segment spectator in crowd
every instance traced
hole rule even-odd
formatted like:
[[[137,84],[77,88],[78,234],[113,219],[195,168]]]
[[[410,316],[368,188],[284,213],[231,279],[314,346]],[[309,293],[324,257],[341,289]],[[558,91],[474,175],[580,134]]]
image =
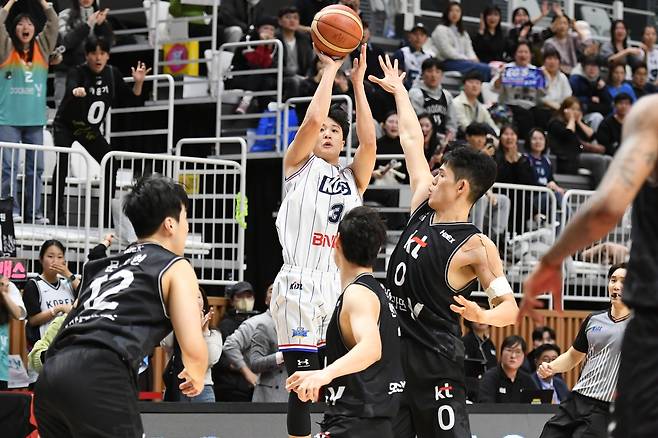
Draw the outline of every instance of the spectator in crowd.
[[[539,15],[531,19],[529,12],[525,7],[518,7],[513,10],[512,15],[512,27],[509,31],[506,40],[506,53],[513,54],[517,45],[521,42],[531,42],[535,40],[543,41],[544,37],[542,34],[534,35],[532,31],[533,26],[549,15],[550,10],[548,1],[542,1]],[[552,3],[552,8],[555,15],[562,14],[559,2]],[[545,33],[546,37],[550,37],[552,33],[549,28]]]
[[[627,93],[620,93],[615,96],[614,103],[614,111],[602,121],[596,133],[596,137],[599,144],[605,148],[605,154],[613,157],[621,143],[621,137],[623,124],[626,117],[630,111],[632,104],[632,99]]]
[[[628,46],[628,33],[626,25],[623,20],[614,20],[611,25],[610,35],[611,39],[603,43],[600,50],[601,55],[606,58],[608,63],[612,63],[632,66],[634,63],[643,61],[644,53],[640,48]]]
[[[484,375],[480,383],[479,398],[479,403],[519,403],[521,400],[521,393],[525,390],[533,390],[537,388],[529,374],[520,369],[526,352],[526,341],[520,336],[513,335],[505,338],[501,346],[501,357],[500,364],[495,368],[488,370]]]
[[[558,164],[557,169],[559,173],[572,174],[577,174],[580,167],[588,169],[591,173],[592,188],[597,187],[609,165],[611,158],[605,155],[605,149],[602,145],[592,143],[594,132],[584,121],[579,101],[576,97],[571,96],[562,103],[555,117],[548,124],[548,144],[550,149],[557,157]]]
[[[556,197],[558,210],[560,208],[565,190],[555,182],[553,174],[552,163],[546,154],[547,150],[546,145],[546,135],[543,130],[534,127],[530,132],[526,141],[525,146],[526,151],[524,155],[528,161],[533,171],[532,175],[533,177],[532,185],[544,186],[552,190]],[[537,211],[547,211],[547,208],[542,208],[542,204],[547,203],[546,197],[541,194],[535,198],[533,208]]]
[[[319,57],[315,56],[308,74],[305,79],[300,82],[299,91],[300,96],[313,96],[318,87],[323,74],[324,65],[323,64]],[[308,103],[301,103],[296,105],[296,111],[299,120],[303,120],[309,105]],[[335,95],[342,94],[335,80],[332,93]]]
[[[473,322],[468,320],[464,320],[465,326],[469,332],[461,338],[465,347],[465,359],[479,361],[485,365],[485,369],[495,368],[497,365],[496,347],[491,340],[489,331],[490,327],[488,324],[484,324]]]
[[[299,12],[295,6],[288,6],[279,10],[278,17],[279,30],[275,36],[283,43],[284,86],[287,95],[293,97],[299,95],[299,88],[300,84],[306,76],[310,69],[314,59],[314,54],[309,35],[299,30]]]
[[[485,8],[480,17],[480,23],[478,31],[473,40],[473,46],[476,54],[480,61],[487,64],[493,61],[498,61],[503,62],[506,58],[506,40],[501,25],[501,11],[499,7],[494,5],[490,5]]]
[[[110,44],[107,40],[90,38],[85,42],[86,62],[69,71],[67,78],[66,92],[55,117],[53,127],[55,145],[69,148],[75,141],[79,142],[99,164],[111,148],[100,129],[111,107],[124,106],[140,106],[144,104],[143,85],[146,76],[150,71],[143,62],[138,61],[136,67],[131,67],[134,83],[131,89],[126,83],[120,70],[108,63],[110,56]],[[51,196],[51,221],[66,224],[66,205],[64,193],[68,171],[68,154],[59,154],[59,161],[53,171],[53,192],[56,196]],[[105,193],[112,195],[114,186],[114,174],[110,175],[111,166],[107,166],[104,177]]]
[[[354,59],[359,58],[362,45],[366,44],[366,62],[367,66],[365,74],[367,79],[371,75],[382,78],[383,74],[379,61],[380,56],[384,59],[385,53],[382,49],[370,42],[371,34],[368,22],[362,20],[363,30],[363,37],[360,45],[351,53],[350,57],[352,62],[343,64],[343,68],[345,66],[348,72],[353,64]]]
[[[42,267],[42,273],[35,278],[28,280],[24,288],[23,299],[27,310],[28,322],[26,329],[27,340],[30,347],[43,336],[51,321],[59,314],[69,312],[75,299],[76,291],[80,281],[68,268],[65,258],[65,248],[62,243],[57,240],[47,240],[42,245],[39,252],[39,261]]]
[[[267,309],[261,316],[252,318],[252,322],[259,321],[255,327],[249,350],[249,361],[252,372],[260,374],[253,393],[252,402],[287,402],[288,394],[285,388],[285,382],[287,374],[282,353],[278,351],[278,341],[274,322],[271,316],[269,307],[272,291],[272,284],[267,289],[266,303]]]
[[[499,101],[509,107],[513,114],[515,122],[520,132],[527,132],[535,126],[534,116],[532,111],[546,94],[546,78],[542,70],[531,64],[531,49],[528,42],[520,42],[516,48],[514,62],[506,64],[501,73],[494,83],[494,91],[498,92],[500,96]]]
[[[570,393],[566,383],[560,375],[553,375],[543,378],[536,372],[532,372],[531,376],[537,388],[545,390],[549,389],[553,391],[552,404],[558,404],[567,399]],[[557,359],[561,352],[559,347],[554,344],[548,343],[540,346],[535,349],[535,370],[543,363],[549,363]]]
[[[337,3],[336,0],[295,0],[295,5],[300,13],[300,30],[306,32],[310,32],[313,18],[320,10],[327,6],[332,5]]]
[[[574,28],[571,20],[565,14],[560,14],[553,17],[551,28],[554,35],[545,41],[543,49],[545,51],[551,48],[559,53],[561,62],[560,68],[565,74],[570,74],[572,69],[577,65],[577,52],[580,48],[581,41],[585,39],[578,33],[579,27]]]
[[[27,313],[21,294],[17,287],[4,275],[0,275],[0,390],[7,390],[9,378],[9,323],[11,319],[20,320],[24,320]]]
[[[424,61],[429,58],[431,54],[423,50],[423,45],[427,42],[428,36],[428,32],[423,23],[417,22],[407,34],[408,44],[399,49],[394,53],[393,58],[399,60],[399,67],[406,73],[405,82],[405,86],[408,90],[421,74],[421,67]]]
[[[427,160],[431,170],[432,170],[440,164],[444,147],[439,137],[433,117],[427,114],[422,114],[418,116],[423,134],[424,142],[423,147],[426,160]]]
[[[596,62],[598,66],[607,65],[607,59],[606,59],[600,55],[600,44],[598,41],[591,38],[587,38],[581,43],[580,50],[578,54],[578,59],[579,63],[573,68],[569,77],[573,77],[573,75],[584,75],[583,70],[584,66],[583,61],[587,58],[593,58]]]
[[[615,96],[620,93],[624,93],[630,96],[633,103],[638,99],[631,85],[625,81],[625,66],[618,63],[614,63],[610,66],[608,79],[606,88],[611,100],[614,100]]]
[[[59,12],[59,32],[60,44],[64,47],[63,62],[55,68],[54,95],[56,108],[60,104],[64,96],[66,88],[66,78],[68,70],[85,62],[85,42],[88,37],[102,38],[109,42],[113,42],[113,32],[107,19],[109,8],[100,9],[97,0],[73,0],[70,7]]]
[[[539,347],[546,344],[555,344],[556,335],[555,330],[548,326],[536,326],[531,335],[533,345],[533,349],[527,354],[522,369],[529,373],[534,372],[536,368],[535,361],[535,350]]]
[[[583,119],[592,129],[596,130],[604,117],[610,113],[612,106],[612,101],[607,91],[605,82],[600,76],[600,70],[599,65],[595,57],[591,56],[587,56],[582,61],[583,71],[582,75],[573,74],[570,78],[570,84],[573,92],[573,96],[577,97],[581,105],[582,110],[584,114]]]
[[[551,117],[559,108],[564,99],[572,95],[572,90],[568,79],[565,73],[560,70],[561,62],[561,54],[550,46],[545,49],[543,55],[544,63],[542,69],[546,77],[546,94],[541,100],[541,105],[536,107],[535,118],[536,126],[545,129]]]
[[[443,15],[443,24],[438,25],[433,32],[431,38],[434,45],[437,51],[436,56],[438,60],[443,62],[444,68],[448,71],[458,71],[462,73],[475,69],[479,71],[485,81],[489,81],[491,74],[491,70],[488,64],[480,63],[474,51],[470,37],[464,28],[462,20],[462,8],[459,2],[452,1],[448,3]]]
[[[649,80],[653,85],[658,85],[658,46],[656,46],[657,35],[655,26],[650,26],[645,26],[642,36],[641,48],[644,52],[644,61],[648,68]]]
[[[218,18],[220,23],[219,30],[223,35],[225,43],[237,42],[250,32],[255,25],[256,28],[266,14],[262,0],[222,0]]]
[[[632,69],[633,73],[632,79],[630,84],[635,94],[638,99],[646,95],[658,92],[658,87],[653,83],[648,81],[648,69],[646,63],[639,63],[634,65]]]
[[[212,372],[212,368],[218,361],[222,352],[222,337],[220,332],[210,327],[210,325],[213,315],[213,311],[209,304],[207,296],[204,290],[199,286],[197,296],[203,335],[208,349],[208,365],[204,381],[204,388],[198,396],[190,397],[180,393],[177,401],[196,402],[215,402],[215,396],[213,387]],[[171,359],[172,357],[172,352],[176,351],[180,355],[180,350],[173,330],[169,335],[162,340],[160,344]],[[166,391],[172,390],[178,392],[180,388],[167,388]]]
[[[236,401],[249,402],[252,398],[253,389],[257,381],[257,375],[252,372],[247,362],[250,343],[255,329],[259,321],[252,318],[258,313],[253,311],[255,301],[253,288],[250,283],[243,281],[228,287],[226,293],[229,300],[229,307],[219,326],[219,330],[224,341],[222,352],[219,360],[212,369],[212,379],[214,383],[215,397],[217,401]],[[264,318],[267,314],[262,314],[259,318]]]
[[[438,133],[445,136],[447,142],[454,140],[457,130],[457,122],[452,103],[452,95],[442,87],[441,83],[443,76],[443,67],[440,61],[435,58],[428,58],[423,62],[422,67],[421,80],[417,82],[409,91],[409,97],[417,115],[425,113],[432,116],[438,129]]]
[[[48,69],[48,60],[57,42],[57,16],[53,8],[44,0],[39,0],[46,14],[47,21],[42,31],[36,36],[34,18],[25,12],[17,14],[10,25],[6,25],[7,17],[16,0],[9,0],[0,10],[0,74],[4,79],[0,84],[0,141],[7,142],[43,145],[43,128],[46,123],[46,88]],[[44,151],[34,150],[25,150],[25,168],[22,194],[25,198],[25,204],[21,207],[18,178],[19,170],[19,154],[17,149],[2,148],[2,175],[1,196],[13,196],[13,210],[14,222],[22,221],[21,209],[23,208],[27,219],[31,219],[35,222],[44,222],[41,211],[42,175],[44,167]]]
[[[466,73],[463,77],[463,89],[457,97],[452,101],[453,111],[456,117],[459,132],[463,134],[467,126],[474,122],[481,123],[488,125],[492,133],[499,134],[499,129],[493,120],[485,105],[478,100],[481,94],[482,78],[477,71],[473,70]]]

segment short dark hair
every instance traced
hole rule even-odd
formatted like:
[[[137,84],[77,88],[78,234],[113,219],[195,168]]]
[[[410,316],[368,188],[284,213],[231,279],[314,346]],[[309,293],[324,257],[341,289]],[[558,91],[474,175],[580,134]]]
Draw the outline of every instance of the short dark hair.
[[[556,338],[556,334],[555,331],[551,327],[545,326],[539,326],[534,329],[532,333],[532,340],[535,341],[542,340],[543,338],[543,333],[548,332],[553,340],[557,339]]]
[[[489,156],[481,152],[470,147],[458,147],[445,154],[443,161],[445,165],[451,169],[454,174],[456,180],[465,179],[469,182],[470,188],[470,201],[474,203],[489,190],[495,181],[497,170],[496,162]]]
[[[623,101],[627,101],[632,104],[632,98],[628,93],[624,92],[620,92],[615,96],[613,100],[613,104],[615,105],[618,103]]]
[[[514,56],[520,47],[524,45],[528,48],[528,49],[532,54],[532,49],[530,44],[528,41],[522,40],[518,42],[514,48]]]
[[[638,62],[640,63],[636,63],[631,66],[632,70],[632,73],[635,74],[637,70],[643,68],[646,70],[648,70],[648,68],[647,64],[643,62]]]
[[[47,240],[41,245],[39,253],[39,259],[41,260],[44,256],[46,252],[51,246],[55,246],[61,250],[65,254],[66,250],[64,246],[59,240],[54,239],[50,239],[48,240]]]
[[[280,18],[287,14],[295,13],[299,14],[299,10],[296,6],[290,5],[291,6],[286,6],[280,9],[279,9],[277,17]]]
[[[614,273],[617,269],[627,269],[627,263],[625,262],[620,262],[622,263],[617,263],[612,265],[609,269],[607,278],[610,279]]]
[[[349,211],[344,217],[339,224],[338,229],[339,238],[341,243],[342,252],[346,260],[356,265],[363,267],[372,267],[375,263],[379,252],[386,238],[386,228],[377,211],[369,207],[363,206],[359,206]]]
[[[484,123],[476,122],[472,122],[466,127],[465,132],[465,136],[486,136],[489,132],[489,126]]]
[[[561,56],[559,52],[555,48],[551,46],[547,46],[543,52],[543,59],[545,60],[546,58],[553,57],[557,58],[561,63]]]
[[[123,210],[130,221],[138,238],[142,238],[154,234],[165,219],[170,216],[178,222],[182,207],[188,208],[189,200],[183,185],[176,182],[170,178],[157,174],[152,174],[139,178],[126,196],[123,205]]]
[[[595,65],[598,67],[600,63],[598,57],[595,55],[586,55],[588,56],[584,56],[581,62],[582,66],[591,65]]]
[[[328,117],[338,124],[341,128],[344,142],[346,141],[350,128],[347,111],[344,110],[342,106],[338,104],[333,104],[329,110]]]
[[[532,354],[536,361],[544,352],[551,350],[555,351],[558,355],[558,357],[561,353],[561,352],[560,348],[555,344],[542,344],[542,345],[538,347],[534,350]]]
[[[99,48],[106,53],[110,53],[111,46],[110,42],[103,38],[90,37],[85,40],[85,44],[84,46],[85,50],[85,54],[89,53],[94,52]]]
[[[436,58],[435,57],[431,57],[429,58],[428,58],[424,61],[423,62],[421,66],[421,72],[425,72],[427,70],[431,68],[436,68],[442,71],[444,70],[442,63]]]
[[[501,345],[501,356],[504,349],[512,347],[516,345],[520,345],[524,354],[526,353],[527,349],[527,345],[525,340],[521,336],[515,335],[511,335],[506,337],[503,341]]]
[[[461,82],[465,83],[469,80],[477,80],[481,82],[483,82],[483,78],[479,71],[478,71],[474,69],[467,71],[464,75]]]

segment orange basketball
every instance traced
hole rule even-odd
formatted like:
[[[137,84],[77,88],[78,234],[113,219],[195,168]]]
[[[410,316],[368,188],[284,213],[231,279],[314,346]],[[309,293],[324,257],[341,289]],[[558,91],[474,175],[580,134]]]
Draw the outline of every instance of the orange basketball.
[[[332,5],[324,8],[315,15],[311,27],[312,30],[311,35],[316,48],[323,53],[334,58],[342,58],[349,54],[358,47],[362,40],[363,36],[363,26],[361,20],[354,10],[344,5]]]

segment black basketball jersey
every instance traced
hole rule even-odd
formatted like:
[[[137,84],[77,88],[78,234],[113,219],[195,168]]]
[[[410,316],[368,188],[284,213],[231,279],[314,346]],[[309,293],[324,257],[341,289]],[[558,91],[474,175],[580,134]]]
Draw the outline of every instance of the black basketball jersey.
[[[458,316],[448,306],[455,303],[453,296],[457,294],[469,297],[473,281],[460,290],[453,289],[448,283],[448,269],[451,259],[458,250],[471,236],[480,232],[471,222],[442,223],[433,223],[435,212],[425,200],[412,215],[390,259],[387,274],[387,283],[390,293],[390,299],[398,311],[398,317],[403,338],[410,338],[430,349],[455,359],[455,348],[461,346],[459,355],[463,356],[463,345],[460,340],[461,332]]]
[[[388,300],[385,289],[371,274],[367,273],[357,277],[352,283],[364,286],[372,291],[378,298],[380,302],[379,329],[382,347],[381,359],[362,371],[334,379],[325,389],[325,398],[329,408],[324,412],[330,416],[342,415],[352,417],[370,418],[381,417],[393,417],[398,411],[399,399],[405,385],[400,359],[399,328],[395,310]],[[339,297],[327,329],[326,340],[326,351],[328,364],[332,363],[349,352],[344,343],[340,329],[339,318],[343,302],[344,291]]]
[[[658,308],[658,261],[656,255],[656,249],[658,245],[658,186],[646,182],[639,192],[633,204],[632,215],[632,225],[631,236],[632,244],[627,276],[625,282],[623,301],[630,307],[641,307]]]
[[[425,90],[421,89],[424,100],[423,105],[425,112],[433,117],[439,132],[444,133],[446,130],[446,126],[448,110],[448,102],[445,94],[445,90],[441,89],[441,97],[437,99],[433,97]]]
[[[136,371],[144,357],[150,353],[168,333],[173,329],[162,298],[161,279],[169,267],[182,258],[155,243],[137,243],[129,246],[122,254],[89,262],[85,265],[77,306],[68,315],[49,350],[48,355],[56,355],[58,351],[68,346],[93,345],[105,347],[117,353],[130,366]]]

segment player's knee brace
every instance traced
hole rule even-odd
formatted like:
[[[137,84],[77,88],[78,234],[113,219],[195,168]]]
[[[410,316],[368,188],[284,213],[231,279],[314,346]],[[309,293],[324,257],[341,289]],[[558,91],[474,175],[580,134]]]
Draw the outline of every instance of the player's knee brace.
[[[298,436],[305,436],[310,435],[311,431],[310,408],[310,402],[301,402],[295,392],[290,392],[288,403],[287,428],[289,435]],[[289,375],[293,375],[295,371],[306,371],[320,369],[319,359],[317,353],[299,352],[284,352],[284,361]]]

